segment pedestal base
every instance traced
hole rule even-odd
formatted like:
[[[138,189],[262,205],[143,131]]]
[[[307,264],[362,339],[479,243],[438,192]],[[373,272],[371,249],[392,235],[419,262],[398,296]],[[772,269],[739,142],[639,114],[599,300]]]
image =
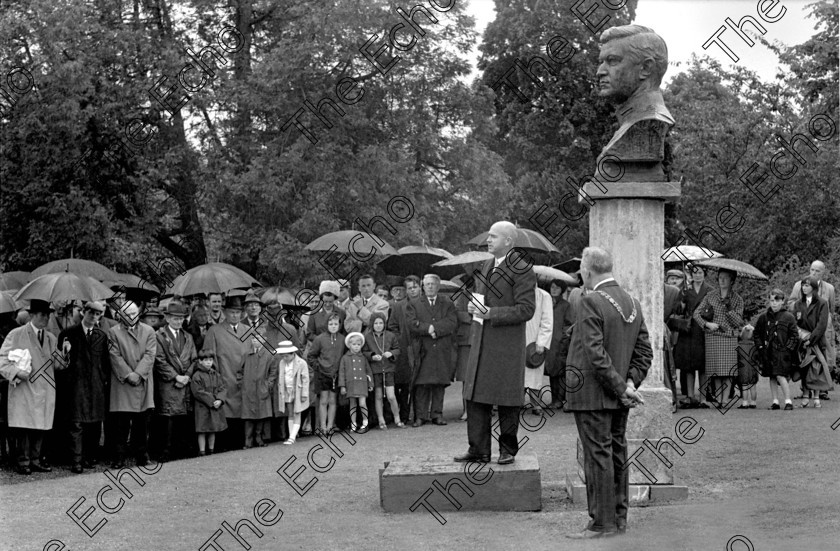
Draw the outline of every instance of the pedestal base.
[[[519,454],[512,465],[498,465],[493,457],[493,463],[455,463],[451,457],[399,457],[385,463],[385,468],[380,471],[380,502],[384,511],[393,513],[424,512],[432,508],[435,512],[488,510],[497,511],[537,511],[541,509],[541,480],[539,464],[534,454]]]
[[[628,439],[648,439],[653,443],[665,436],[673,437],[673,424],[672,403],[673,397],[671,391],[662,386],[647,387],[643,382],[640,391],[646,404],[632,408],[628,419],[626,435]]]

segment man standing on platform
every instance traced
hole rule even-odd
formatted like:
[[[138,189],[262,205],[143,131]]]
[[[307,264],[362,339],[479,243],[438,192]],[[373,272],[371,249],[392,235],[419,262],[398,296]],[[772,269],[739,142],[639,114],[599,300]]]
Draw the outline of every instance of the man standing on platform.
[[[111,468],[124,468],[126,447],[130,429],[131,435],[131,443],[136,459],[137,466],[145,466],[148,462],[147,446],[148,440],[148,422],[150,410],[154,407],[153,390],[153,369],[157,346],[154,329],[139,321],[139,308],[133,301],[126,301],[117,314],[120,318],[120,324],[111,327],[108,332],[110,342],[109,349],[112,369],[110,395],[110,409],[116,421],[116,458]]]
[[[40,472],[48,472],[53,470],[49,467],[40,462],[41,446],[45,433],[52,428],[56,401],[55,380],[55,368],[63,369],[63,363],[55,361],[57,337],[46,330],[52,308],[47,301],[32,299],[27,310],[30,315],[30,322],[9,332],[0,348],[0,374],[10,381],[8,393],[8,426],[16,437],[17,469],[20,474],[29,475],[33,469]]]
[[[63,349],[65,340],[70,344],[68,365],[58,380],[57,392],[65,396],[68,408],[72,449],[72,472],[79,474],[86,468],[93,469],[100,438],[100,429],[107,410],[107,394],[111,378],[111,371],[108,335],[96,325],[105,312],[105,305],[97,300],[85,303],[81,323],[61,332],[58,339],[59,347]]]
[[[588,247],[583,250],[580,271],[585,287],[592,290],[581,299],[568,358],[568,366],[576,368],[581,375],[567,373],[567,398],[565,409],[573,412],[584,453],[584,466],[588,508],[591,521],[584,531],[567,536],[573,539],[588,539],[605,537],[626,531],[629,488],[629,471],[626,464],[626,427],[630,407],[644,402],[636,389],[644,379],[651,364],[653,355],[642,313],[641,304],[620,287],[612,275],[613,260],[609,252],[597,247]]]
[[[429,421],[436,425],[447,425],[442,416],[445,390],[450,381],[454,352],[453,336],[457,328],[458,322],[455,307],[449,298],[438,295],[440,284],[440,277],[434,274],[426,274],[423,280],[425,295],[409,302],[406,308],[406,320],[417,348],[418,369],[413,382],[415,389],[415,420],[413,426],[418,427]]]
[[[249,329],[241,320],[243,305],[241,296],[227,296],[225,302],[224,313],[226,322],[213,325],[206,334],[203,349],[209,349],[215,354],[217,361],[216,368],[224,380],[227,397],[223,405],[223,409],[228,425],[225,435],[226,449],[241,449],[244,444],[244,431],[241,419],[241,384],[245,355],[249,353],[252,345],[250,335],[246,339]]]
[[[532,318],[535,311],[535,297],[536,277],[531,265],[518,251],[512,252],[518,229],[511,222],[501,221],[492,225],[487,238],[488,250],[495,257],[485,262],[477,279],[475,293],[471,295],[467,311],[474,316],[470,354],[465,374],[463,396],[466,402],[469,449],[467,453],[454,459],[459,462],[489,462],[491,453],[491,423],[493,404],[498,406],[500,429],[499,445],[500,449],[499,464],[513,464],[518,448],[518,420],[524,396],[525,342],[526,322]]]

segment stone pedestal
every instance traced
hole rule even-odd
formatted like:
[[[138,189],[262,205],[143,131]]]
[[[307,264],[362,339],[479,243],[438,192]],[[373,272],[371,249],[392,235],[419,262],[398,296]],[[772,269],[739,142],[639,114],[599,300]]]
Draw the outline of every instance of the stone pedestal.
[[[386,463],[384,468],[380,470],[380,503],[384,511],[391,513],[428,512],[444,524],[443,512],[487,510],[496,511],[536,511],[541,509],[541,478],[539,464],[535,455],[519,453],[512,465],[499,465],[494,461],[488,464],[474,463],[456,463],[451,456],[407,457],[397,457]]]
[[[645,380],[639,389],[646,403],[632,409],[629,417],[627,431],[629,459],[647,441],[654,447],[662,437],[673,437],[672,394],[664,385],[664,369],[662,348],[665,337],[663,319],[664,297],[664,265],[661,255],[664,249],[664,200],[680,197],[680,186],[679,182],[616,182],[604,184],[606,192],[592,183],[585,184],[583,192],[596,203],[590,209],[589,246],[599,246],[611,252],[614,260],[613,275],[623,288],[640,301],[653,352],[653,361]],[[654,467],[649,451],[645,457],[645,464],[654,474],[654,483],[631,465],[631,504],[653,500],[687,498],[687,487],[677,485],[675,469],[661,464]],[[577,472],[567,474],[567,489],[574,502],[586,501],[581,451]],[[670,458],[675,468],[679,458]]]

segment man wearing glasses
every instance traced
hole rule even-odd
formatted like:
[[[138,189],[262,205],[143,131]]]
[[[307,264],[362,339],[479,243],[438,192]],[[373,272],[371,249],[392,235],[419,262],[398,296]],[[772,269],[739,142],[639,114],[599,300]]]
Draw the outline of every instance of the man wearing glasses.
[[[66,404],[69,419],[72,450],[72,473],[82,473],[84,468],[94,468],[100,436],[101,424],[105,418],[108,391],[111,369],[107,335],[99,326],[99,322],[105,311],[105,305],[97,301],[91,301],[84,305],[81,322],[62,331],[58,340],[58,349],[69,353],[67,368],[61,372],[57,379],[58,402]]]

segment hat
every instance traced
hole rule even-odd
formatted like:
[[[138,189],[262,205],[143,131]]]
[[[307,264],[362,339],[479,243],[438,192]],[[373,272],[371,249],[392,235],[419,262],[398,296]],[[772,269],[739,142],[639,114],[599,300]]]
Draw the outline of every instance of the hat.
[[[279,343],[278,347],[275,351],[275,353],[285,354],[286,353],[293,353],[299,350],[291,341],[286,340]]]
[[[236,309],[243,310],[243,302],[241,296],[228,296],[225,298],[224,307],[226,309]]]
[[[542,353],[536,353],[536,342],[532,342],[526,346],[526,366],[529,368],[537,368],[544,363],[546,355],[545,349]]]
[[[365,338],[363,334],[359,332],[350,332],[345,338],[345,344],[349,349],[349,342],[352,337],[357,337],[361,338],[362,342],[362,346],[364,346],[365,342]]]
[[[89,301],[85,304],[84,308],[94,310],[99,312],[104,313],[106,309],[104,304],[99,301]]]
[[[666,278],[672,276],[677,277],[681,279],[685,279],[685,274],[681,270],[675,269],[671,269],[666,272]]]
[[[327,280],[320,282],[319,291],[319,296],[325,293],[329,293],[337,297],[339,296],[341,287],[340,283],[338,281]]]
[[[43,300],[37,299],[31,299],[30,304],[27,309],[28,313],[49,313],[55,310],[52,305],[48,302]]]
[[[156,317],[163,318],[164,316],[160,309],[156,307],[150,307],[145,310],[140,317],[148,317],[152,316]]]
[[[186,307],[179,301],[172,301],[168,303],[164,312],[165,315],[186,317],[187,313]]]
[[[256,294],[253,290],[249,290],[246,295],[243,302],[246,304],[255,302],[263,305],[262,301]],[[236,298],[238,297],[233,297]]]

